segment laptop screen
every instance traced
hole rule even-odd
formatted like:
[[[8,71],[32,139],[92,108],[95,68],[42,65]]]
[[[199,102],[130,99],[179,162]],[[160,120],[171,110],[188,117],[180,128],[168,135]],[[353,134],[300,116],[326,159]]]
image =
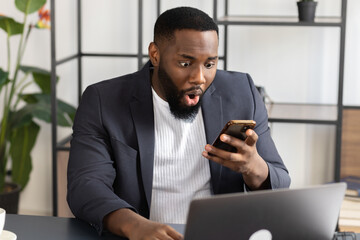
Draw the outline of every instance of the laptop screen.
[[[260,239],[264,240],[266,236],[270,239],[302,239],[331,240],[335,231],[341,204],[343,200],[346,188],[346,183],[333,183],[317,186],[312,186],[304,188],[294,189],[265,190],[246,193],[227,194],[214,196],[209,198],[193,200],[190,206],[188,216],[185,232],[185,240],[213,240],[225,239],[230,240],[251,239],[249,240]]]

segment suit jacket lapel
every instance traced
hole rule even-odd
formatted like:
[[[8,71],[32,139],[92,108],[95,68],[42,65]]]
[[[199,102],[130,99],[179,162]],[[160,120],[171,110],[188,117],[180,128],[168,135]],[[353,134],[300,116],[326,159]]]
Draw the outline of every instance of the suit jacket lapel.
[[[149,64],[148,62],[140,72],[136,73],[136,78],[135,76],[134,81],[138,81],[137,87],[137,91],[135,92],[133,101],[130,104],[131,111],[136,131],[138,141],[139,149],[140,163],[141,175],[145,193],[146,199],[150,209],[151,200],[153,173],[154,149],[154,118],[152,97]]]
[[[223,108],[221,98],[221,96],[216,93],[214,83],[208,89],[204,95],[202,101],[202,110],[206,135],[207,143],[212,144],[222,128],[224,123],[223,118]],[[211,179],[214,192],[217,192],[219,182],[221,175],[221,165],[209,160],[211,175]]]

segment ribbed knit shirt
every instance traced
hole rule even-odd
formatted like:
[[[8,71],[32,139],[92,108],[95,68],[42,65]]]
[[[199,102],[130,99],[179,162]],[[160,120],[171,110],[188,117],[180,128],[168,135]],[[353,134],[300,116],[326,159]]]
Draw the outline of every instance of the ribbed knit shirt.
[[[192,122],[176,119],[171,113],[168,103],[159,97],[156,92],[152,90],[153,95],[155,134],[155,142],[152,195],[150,211],[150,220],[165,223],[172,223],[185,224],[189,206],[192,199],[211,196],[209,161],[201,155],[206,143],[206,139],[202,114],[200,109],[196,117]]]

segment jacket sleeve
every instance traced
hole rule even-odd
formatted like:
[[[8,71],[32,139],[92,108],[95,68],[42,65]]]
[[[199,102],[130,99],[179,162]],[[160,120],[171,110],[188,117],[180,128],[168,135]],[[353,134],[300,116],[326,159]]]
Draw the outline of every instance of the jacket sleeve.
[[[291,180],[288,171],[283,162],[278,152],[270,134],[270,129],[268,125],[268,117],[266,107],[261,96],[255,86],[251,77],[247,74],[251,90],[253,94],[254,107],[254,119],[257,124],[255,130],[259,137],[257,144],[256,144],[259,155],[265,160],[269,168],[269,172],[271,187],[272,189],[283,188],[289,188]]]
[[[109,135],[103,125],[101,110],[100,98],[96,86],[90,86],[85,91],[78,109],[76,115],[73,128],[73,137],[71,141],[71,145],[68,169],[68,187],[67,200],[70,208],[75,216],[88,222],[95,227],[100,234],[103,229],[103,219],[108,213],[121,208],[128,208],[136,210],[114,193],[113,184],[116,177],[116,172],[113,162]]]

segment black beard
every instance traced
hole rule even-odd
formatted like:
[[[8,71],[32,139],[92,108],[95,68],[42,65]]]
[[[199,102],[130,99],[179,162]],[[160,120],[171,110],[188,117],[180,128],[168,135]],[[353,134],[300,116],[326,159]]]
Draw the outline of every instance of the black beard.
[[[185,106],[181,104],[181,100],[184,96],[186,92],[197,89],[201,89],[198,85],[189,89],[179,91],[173,82],[171,78],[161,66],[160,63],[158,70],[158,77],[162,90],[165,95],[166,101],[168,102],[171,112],[176,119],[180,119],[192,122],[195,118],[198,112],[201,105],[201,95],[199,101],[196,105],[192,106]]]

